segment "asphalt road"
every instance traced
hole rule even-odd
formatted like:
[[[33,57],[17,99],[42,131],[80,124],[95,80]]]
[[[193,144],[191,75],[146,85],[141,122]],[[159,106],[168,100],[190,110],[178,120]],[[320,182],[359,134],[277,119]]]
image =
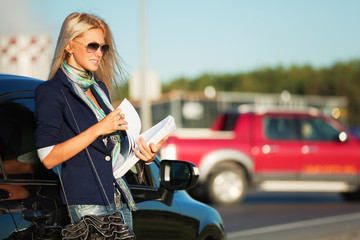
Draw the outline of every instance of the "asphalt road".
[[[235,240],[239,239],[244,240],[303,240],[307,239],[312,240],[360,240],[360,202],[345,202],[340,195],[331,193],[266,193],[253,191],[249,193],[243,202],[235,206],[228,207],[222,206],[214,206],[219,212],[223,219],[226,229],[228,240]]]

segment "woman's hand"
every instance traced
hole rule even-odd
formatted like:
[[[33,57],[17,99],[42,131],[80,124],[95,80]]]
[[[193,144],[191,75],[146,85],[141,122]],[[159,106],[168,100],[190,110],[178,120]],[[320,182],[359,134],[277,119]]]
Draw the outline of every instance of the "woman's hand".
[[[98,123],[95,125],[97,134],[100,136],[101,135],[106,135],[114,132],[118,130],[127,130],[128,128],[127,124],[129,124],[124,120],[124,116],[125,117],[123,113],[120,112],[123,111],[119,108],[117,109],[116,109],[110,113]]]
[[[44,158],[42,162],[46,168],[50,169],[59,164],[69,159],[78,153],[83,150],[97,138],[102,135],[106,135],[114,132],[118,130],[127,130],[128,128],[127,123],[124,119],[124,114],[121,114],[121,109],[116,109],[110,113],[103,119],[99,122],[76,136],[56,145],[55,146],[48,155]]]
[[[157,154],[157,153],[161,148],[168,138],[168,137],[163,138],[159,143],[155,145],[156,144],[151,143],[148,145],[142,137],[139,137],[136,143],[139,148],[139,151],[134,148],[133,149],[133,150],[138,158],[143,161],[147,163],[151,163],[155,158]]]

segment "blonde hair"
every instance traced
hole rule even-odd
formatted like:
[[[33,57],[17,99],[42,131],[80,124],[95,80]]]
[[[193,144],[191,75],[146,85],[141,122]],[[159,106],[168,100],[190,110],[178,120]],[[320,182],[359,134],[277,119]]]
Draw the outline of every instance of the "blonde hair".
[[[50,70],[49,79],[53,78],[60,66],[67,57],[68,53],[65,49],[68,44],[74,39],[90,29],[99,28],[104,32],[105,39],[105,43],[109,45],[110,47],[109,51],[103,56],[98,68],[96,72],[94,72],[95,78],[103,82],[111,92],[113,82],[116,83],[117,78],[124,74],[120,64],[121,60],[116,50],[111,32],[106,22],[100,18],[94,15],[85,13],[79,13],[75,12],[70,14],[64,21],[61,28]]]

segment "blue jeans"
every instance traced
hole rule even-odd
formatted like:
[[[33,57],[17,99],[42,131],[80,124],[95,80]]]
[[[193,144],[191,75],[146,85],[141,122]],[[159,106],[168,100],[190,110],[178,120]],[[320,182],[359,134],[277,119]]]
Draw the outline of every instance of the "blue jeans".
[[[112,203],[111,206],[107,205],[70,205],[69,208],[70,213],[74,223],[76,223],[80,222],[82,218],[86,215],[97,215],[95,216],[105,215],[112,212],[116,210],[121,211],[123,214],[125,223],[132,229],[133,229],[132,213],[131,212],[127,204],[122,201],[121,202],[121,209],[116,209],[115,204],[116,203]]]

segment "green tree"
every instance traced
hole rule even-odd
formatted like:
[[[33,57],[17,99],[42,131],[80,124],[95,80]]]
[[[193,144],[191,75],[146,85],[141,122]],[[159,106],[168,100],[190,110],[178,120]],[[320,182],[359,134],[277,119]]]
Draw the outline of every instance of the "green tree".
[[[338,62],[329,67],[315,68],[309,65],[300,66],[294,65],[288,67],[278,66],[270,68],[260,68],[249,72],[241,73],[213,74],[208,73],[192,79],[182,78],[175,79],[171,82],[163,86],[163,91],[167,92],[175,89],[189,91],[203,91],[206,86],[211,85],[215,87],[218,91],[229,91],[279,93],[285,89],[289,91],[293,94],[329,96],[345,96],[349,99],[349,104],[348,108],[349,112],[348,118],[351,125],[360,125],[360,117],[357,113],[360,109],[360,84],[358,84],[360,77],[360,60],[353,60],[344,62]]]

